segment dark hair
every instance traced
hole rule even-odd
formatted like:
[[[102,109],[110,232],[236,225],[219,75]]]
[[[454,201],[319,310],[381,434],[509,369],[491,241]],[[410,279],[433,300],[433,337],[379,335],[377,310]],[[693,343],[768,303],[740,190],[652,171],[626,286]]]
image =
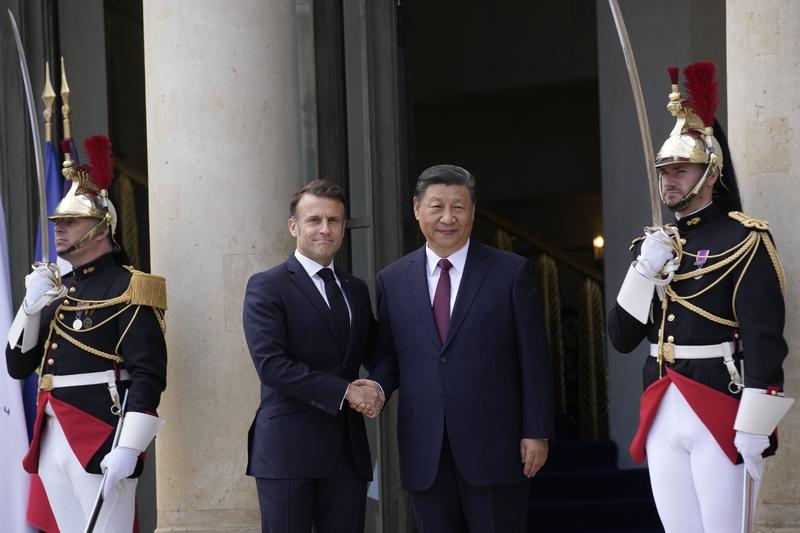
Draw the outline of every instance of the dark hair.
[[[317,179],[307,184],[293,195],[290,202],[290,216],[295,218],[297,205],[303,195],[308,194],[314,196],[333,199],[341,202],[346,208],[346,200],[344,190],[340,185],[324,179]]]
[[[414,190],[414,196],[417,200],[421,200],[427,190],[428,186],[436,184],[451,185],[462,185],[467,187],[472,201],[475,202],[477,197],[475,178],[470,172],[463,168],[455,165],[445,164],[440,164],[425,169],[420,175],[416,183]]]

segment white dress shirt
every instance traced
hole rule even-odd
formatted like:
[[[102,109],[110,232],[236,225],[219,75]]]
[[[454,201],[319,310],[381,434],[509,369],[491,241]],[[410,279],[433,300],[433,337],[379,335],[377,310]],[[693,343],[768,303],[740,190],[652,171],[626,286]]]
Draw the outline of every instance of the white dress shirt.
[[[449,260],[452,266],[449,271],[450,279],[450,314],[452,314],[461,280],[463,276],[469,245],[469,239],[463,247],[446,258]],[[430,300],[432,306],[441,269],[438,265],[439,260],[442,259],[433,252],[430,247],[426,244],[426,270]]]
[[[325,282],[317,273],[324,268],[329,268],[333,271],[335,280],[341,291],[347,307],[349,316],[352,322],[352,311],[345,292],[342,288],[341,282],[335,272],[333,260],[328,267],[323,266],[313,260],[306,257],[296,250],[294,254],[297,260],[308,274],[317,289],[321,295],[326,304],[330,307],[325,290]]]

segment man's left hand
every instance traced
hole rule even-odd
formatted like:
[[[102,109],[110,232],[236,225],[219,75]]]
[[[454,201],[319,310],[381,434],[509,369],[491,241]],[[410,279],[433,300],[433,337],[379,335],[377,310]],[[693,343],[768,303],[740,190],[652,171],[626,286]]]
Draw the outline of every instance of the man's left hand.
[[[763,474],[764,464],[763,453],[769,446],[769,438],[766,436],[754,434],[742,431],[736,431],[734,443],[736,448],[742,456],[745,467],[754,480],[760,480]]]
[[[106,483],[104,489],[104,498],[109,499],[118,483],[129,476],[134,472],[140,452],[132,448],[118,446],[112,450],[105,456],[100,465],[102,470],[107,473]]]
[[[522,438],[520,446],[521,461],[523,465],[523,472],[526,477],[530,478],[534,476],[545,463],[548,455],[549,444],[547,439]]]

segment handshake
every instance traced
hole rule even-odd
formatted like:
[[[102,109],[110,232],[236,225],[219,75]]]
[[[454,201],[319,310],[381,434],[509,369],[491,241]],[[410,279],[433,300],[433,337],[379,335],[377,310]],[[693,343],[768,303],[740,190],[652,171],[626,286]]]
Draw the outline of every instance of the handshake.
[[[377,382],[366,379],[358,379],[349,384],[345,397],[352,409],[371,418],[377,417],[383,407],[385,400],[384,394],[381,387]]]

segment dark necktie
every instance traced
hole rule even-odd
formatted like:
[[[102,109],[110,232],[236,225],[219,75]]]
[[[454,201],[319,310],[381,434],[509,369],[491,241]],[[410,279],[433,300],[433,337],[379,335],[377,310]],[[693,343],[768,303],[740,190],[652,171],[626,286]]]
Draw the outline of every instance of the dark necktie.
[[[443,343],[447,336],[450,314],[451,288],[449,270],[453,265],[446,259],[440,259],[438,263],[440,270],[439,278],[434,295],[433,304],[433,308],[434,318],[440,339]]]
[[[350,329],[350,322],[348,310],[344,297],[340,288],[336,282],[333,271],[329,268],[323,268],[317,273],[324,281],[326,297],[333,316],[334,322],[338,331],[343,347],[347,347],[349,339]]]

